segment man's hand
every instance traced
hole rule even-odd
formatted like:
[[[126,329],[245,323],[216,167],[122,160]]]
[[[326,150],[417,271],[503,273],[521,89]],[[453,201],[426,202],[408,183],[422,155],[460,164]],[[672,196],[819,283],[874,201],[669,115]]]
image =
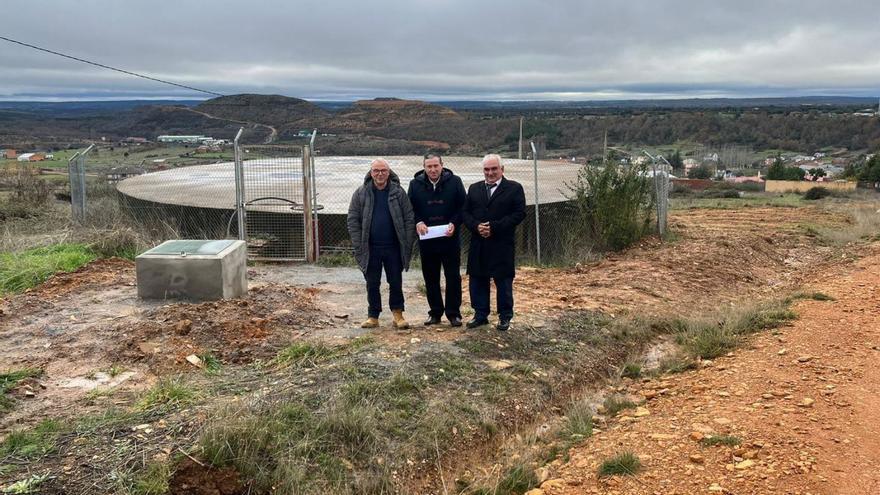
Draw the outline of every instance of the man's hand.
[[[483,222],[478,225],[478,231],[481,236],[485,238],[489,238],[491,235],[491,231],[489,222]]]
[[[424,222],[419,222],[416,226],[417,233],[420,235],[424,235],[428,232],[428,228]]]
[[[445,234],[446,237],[450,237],[454,234],[455,230],[455,226],[453,223],[449,223]]]

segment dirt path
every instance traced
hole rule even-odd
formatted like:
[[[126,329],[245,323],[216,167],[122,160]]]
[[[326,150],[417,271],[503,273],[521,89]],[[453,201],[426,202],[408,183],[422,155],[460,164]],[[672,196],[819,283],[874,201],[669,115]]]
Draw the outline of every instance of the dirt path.
[[[865,257],[845,271],[818,276],[812,288],[834,297],[835,301],[802,300],[794,307],[800,318],[789,327],[755,336],[747,347],[693,371],[649,381],[627,382],[628,392],[646,399],[644,411],[620,413],[583,445],[573,449],[568,463],[557,467],[555,479],[544,483],[542,492],[548,495],[594,493],[647,494],[729,493],[734,494],[867,494],[880,492],[880,422],[876,417],[880,404],[880,247],[874,244]],[[643,470],[635,477],[598,478],[597,471],[602,461],[621,451],[631,451],[640,457]],[[706,446],[698,440],[713,435],[733,435],[741,441],[738,446]]]

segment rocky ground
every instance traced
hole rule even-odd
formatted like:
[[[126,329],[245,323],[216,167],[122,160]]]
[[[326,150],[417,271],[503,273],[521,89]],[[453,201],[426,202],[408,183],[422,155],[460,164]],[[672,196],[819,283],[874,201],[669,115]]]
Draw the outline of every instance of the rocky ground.
[[[627,381],[624,390],[644,401],[643,408],[623,412],[600,427],[591,439],[571,451],[568,463],[557,463],[555,476],[529,494],[681,494],[704,493],[751,494],[880,494],[880,425],[875,419],[880,400],[880,245],[874,244],[865,258],[844,269],[838,267],[818,273],[809,287],[835,298],[829,301],[802,300],[794,307],[800,318],[788,327],[754,337],[745,348],[712,362],[703,362],[701,369],[655,379]],[[643,468],[634,476],[599,477],[596,472],[603,461],[625,450],[637,454]],[[712,437],[735,436],[736,445],[707,445]]]

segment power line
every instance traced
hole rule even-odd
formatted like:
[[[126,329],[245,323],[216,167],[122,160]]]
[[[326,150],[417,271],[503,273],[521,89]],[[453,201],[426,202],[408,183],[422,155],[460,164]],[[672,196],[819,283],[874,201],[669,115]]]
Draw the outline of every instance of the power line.
[[[0,40],[4,40],[16,44],[37,50],[88,64],[133,76],[165,84],[217,96],[225,96],[224,94],[197,88],[160,79],[129,71],[76,57],[16,40],[0,36]]]

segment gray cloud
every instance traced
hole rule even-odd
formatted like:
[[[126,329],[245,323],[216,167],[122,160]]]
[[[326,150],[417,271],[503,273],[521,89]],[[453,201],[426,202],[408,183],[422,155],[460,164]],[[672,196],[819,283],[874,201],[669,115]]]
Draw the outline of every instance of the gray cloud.
[[[707,2],[676,0],[609,2],[566,0],[549,1],[497,0],[301,1],[232,2],[83,0],[78,2],[7,0],[3,9],[15,20],[0,27],[0,34],[103,63],[223,93],[252,92],[277,93],[314,99],[341,99],[381,96],[421,97],[431,99],[559,99],[830,94],[880,94],[880,34],[874,25],[880,9],[870,1],[765,1]],[[0,42],[0,99],[40,95],[182,97],[198,95]]]

